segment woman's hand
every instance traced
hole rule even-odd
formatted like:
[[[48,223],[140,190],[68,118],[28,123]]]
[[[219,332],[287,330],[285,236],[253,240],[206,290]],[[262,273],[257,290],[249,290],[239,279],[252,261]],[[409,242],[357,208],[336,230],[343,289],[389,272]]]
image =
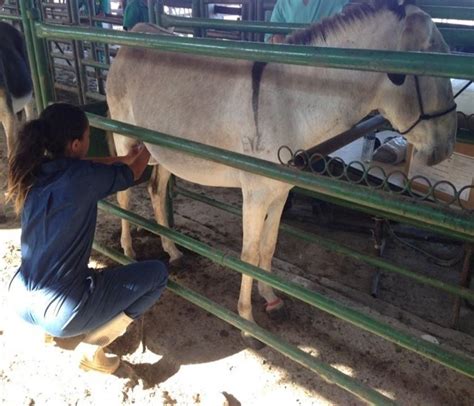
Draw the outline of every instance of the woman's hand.
[[[131,147],[127,155],[123,156],[108,157],[94,158],[85,158],[91,160],[98,163],[109,164],[122,163],[128,165],[132,171],[134,175],[134,179],[137,180],[141,177],[147,165],[150,158],[150,154],[146,147],[145,147],[143,143],[138,143]]]
[[[137,180],[141,177],[147,165],[150,158],[150,154],[146,147],[141,143],[133,146],[125,157],[123,162],[129,166],[132,171],[134,175],[134,179]]]
[[[142,152],[145,147],[143,143],[139,143],[132,146],[127,155],[123,157],[123,163],[129,165],[129,166],[133,164],[133,163]]]

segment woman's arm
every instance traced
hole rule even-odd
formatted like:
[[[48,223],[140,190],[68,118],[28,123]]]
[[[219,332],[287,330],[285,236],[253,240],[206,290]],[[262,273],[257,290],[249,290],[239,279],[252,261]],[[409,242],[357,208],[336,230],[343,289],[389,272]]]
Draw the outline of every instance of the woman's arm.
[[[117,156],[113,157],[112,156],[108,157],[87,157],[83,159],[88,160],[90,160],[97,163],[108,164],[121,163],[128,164],[128,156]]]
[[[123,156],[119,156],[97,157],[89,157],[83,158],[97,163],[108,164],[121,163],[129,165],[134,161],[136,157],[140,152],[144,144],[135,144],[129,151],[127,155]]]
[[[134,176],[134,180],[138,180],[142,175],[148,163],[150,157],[150,153],[143,144],[135,144],[130,150],[128,154],[124,156],[112,157],[89,157],[85,159],[94,161],[93,162],[111,165],[115,163],[122,163],[128,165],[132,171]]]

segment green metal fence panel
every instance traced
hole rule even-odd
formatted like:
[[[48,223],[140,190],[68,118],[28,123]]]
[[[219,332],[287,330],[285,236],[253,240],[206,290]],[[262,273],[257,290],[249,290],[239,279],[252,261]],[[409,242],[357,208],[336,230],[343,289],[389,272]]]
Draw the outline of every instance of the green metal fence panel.
[[[156,49],[167,51],[258,61],[327,67],[333,68],[436,76],[452,78],[469,79],[474,79],[474,57],[466,56],[430,53],[328,48],[322,48],[302,46],[278,45],[191,38],[178,38],[170,36],[151,35],[138,33],[127,33],[95,28],[67,27],[36,23],[36,33],[40,38],[80,40],[133,46]]]
[[[339,199],[369,208],[373,208],[405,218],[407,222],[413,221],[431,226],[444,234],[467,241],[474,242],[474,216],[458,211],[446,209],[442,210],[437,206],[425,204],[414,205],[410,199],[393,196],[390,200],[385,193],[374,191],[370,194],[365,187],[314,175],[248,156],[156,132],[113,120],[106,120],[101,117],[89,114],[90,124],[102,129],[133,136],[148,142],[166,147],[257,174],[275,179]]]
[[[269,332],[261,327],[242,318],[233,312],[172,280],[168,281],[167,289],[239,329],[247,332],[262,342],[278,351],[291,359],[321,376],[326,380],[337,385],[363,400],[367,401],[371,404],[380,405],[395,405],[393,401],[334,368],[320,361],[301,350],[285,342],[277,336]],[[109,257],[122,264],[128,264],[135,261],[116,251],[94,242],[93,248],[97,251]]]
[[[446,350],[440,346],[412,336],[387,324],[378,321],[364,314],[354,310],[322,295],[292,282],[287,281],[255,266],[251,265],[199,241],[171,229],[161,226],[131,212],[122,209],[108,202],[102,201],[98,203],[101,209],[118,216],[153,233],[166,237],[180,245],[219,264],[227,267],[270,285],[276,289],[361,328],[388,340],[402,347],[415,352],[434,361],[453,369],[469,377],[474,378],[474,360]]]
[[[280,231],[299,239],[322,246],[326,249],[330,250],[345,256],[350,257],[386,271],[394,273],[411,279],[422,284],[433,287],[469,300],[474,301],[474,291],[466,288],[460,287],[414,272],[393,264],[383,258],[365,254],[355,250],[346,245],[340,244],[333,240],[311,233],[306,232],[284,223],[280,223]],[[176,185],[173,190],[176,193],[204,203],[241,217],[241,209],[223,202],[217,201],[206,196],[186,189]]]
[[[36,34],[43,38],[82,40],[136,46],[227,57],[333,67],[339,68],[424,74],[449,77],[474,78],[473,58],[444,55],[408,53],[386,53],[351,50],[338,50],[324,49],[324,55],[293,48],[289,49],[275,48],[271,45],[253,44],[246,46],[236,43],[209,40],[181,39],[166,37],[153,37],[142,34],[111,33],[106,30],[59,27],[35,23]],[[472,217],[458,212],[443,210],[427,205],[414,206],[403,199],[386,200],[386,194],[372,193],[369,197],[366,189],[302,173],[271,163],[158,133],[111,120],[105,120],[94,115],[89,115],[91,124],[99,128],[136,136],[146,141],[184,152],[300,186],[336,199],[341,199],[360,206],[386,211],[390,214],[425,224],[446,234],[468,241],[474,241],[474,221]],[[271,285],[280,290],[369,331],[469,376],[474,378],[474,364],[471,359],[447,351],[435,345],[425,342],[383,325],[364,315],[296,285],[286,282],[259,269],[215,250],[176,232],[151,223],[131,213],[127,213],[118,208],[108,207],[105,202],[101,206],[153,232],[159,233],[200,254]],[[371,63],[374,59],[384,57],[381,63]],[[30,52],[35,51],[34,44]]]
[[[172,27],[205,28],[210,28],[218,30],[223,30],[260,33],[285,34],[301,29],[307,28],[308,24],[284,23],[277,23],[253,21],[233,21],[212,19],[200,18],[189,18],[162,14],[160,21],[162,26],[166,28]],[[468,28],[459,28],[439,27],[441,32],[448,44],[452,46],[464,46],[474,44],[474,29]]]

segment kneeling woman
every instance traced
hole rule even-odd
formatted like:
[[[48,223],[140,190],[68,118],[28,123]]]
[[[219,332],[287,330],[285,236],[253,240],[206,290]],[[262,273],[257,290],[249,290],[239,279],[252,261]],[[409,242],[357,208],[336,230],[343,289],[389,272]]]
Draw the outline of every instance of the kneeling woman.
[[[45,109],[38,119],[27,123],[19,133],[16,145],[9,159],[8,198],[14,201],[17,213],[21,213],[21,265],[10,284],[11,295],[16,309],[23,319],[42,328],[58,346],[73,349],[80,343],[83,353],[80,365],[83,369],[112,373],[119,367],[119,357],[106,355],[102,349],[123,334],[130,323],[141,315],[157,301],[166,285],[168,275],[165,265],[159,261],[145,261],[98,272],[88,268],[96,224],[98,201],[111,194],[128,188],[142,175],[147,165],[150,155],[144,147],[134,149],[128,156],[86,160],[89,144],[89,125],[85,113],[77,107],[66,104],[54,104]]]

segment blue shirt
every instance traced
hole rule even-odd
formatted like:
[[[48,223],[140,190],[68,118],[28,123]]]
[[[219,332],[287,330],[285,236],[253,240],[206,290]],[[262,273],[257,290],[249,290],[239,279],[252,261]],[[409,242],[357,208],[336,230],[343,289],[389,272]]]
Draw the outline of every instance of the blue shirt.
[[[285,23],[305,23],[309,24],[317,22],[324,18],[332,16],[340,12],[345,5],[349,3],[349,0],[307,0],[306,2],[303,0],[277,0],[272,13],[270,21],[272,22]],[[267,41],[271,34],[267,34],[264,39]]]
[[[97,201],[117,191],[126,189],[135,183],[133,173],[127,165],[121,164],[107,165],[85,160],[63,158],[44,163],[41,167],[37,179],[27,195],[21,219],[22,224],[21,247],[22,262],[19,270],[26,288],[30,290],[41,289],[50,286],[81,284],[89,275],[88,264],[96,225]]]

